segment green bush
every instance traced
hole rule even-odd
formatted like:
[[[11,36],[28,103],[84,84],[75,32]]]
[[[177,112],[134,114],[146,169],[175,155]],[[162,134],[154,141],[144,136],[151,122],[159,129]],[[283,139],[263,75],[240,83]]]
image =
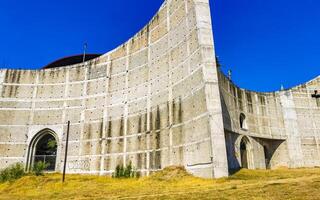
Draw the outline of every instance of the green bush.
[[[11,181],[18,179],[24,176],[25,174],[24,167],[21,163],[18,163],[14,164],[1,171],[0,172],[0,182],[4,182]]]
[[[35,162],[33,169],[33,173],[37,176],[39,176],[43,175],[43,172],[49,165],[50,164],[40,161],[36,163]]]
[[[47,148],[51,150],[55,150],[57,147],[57,143],[55,139],[49,139],[47,143]]]
[[[128,164],[125,168],[123,165],[117,165],[117,166],[114,173],[112,175],[113,178],[135,178],[139,177],[139,174],[134,170],[131,162],[130,161],[129,166]]]

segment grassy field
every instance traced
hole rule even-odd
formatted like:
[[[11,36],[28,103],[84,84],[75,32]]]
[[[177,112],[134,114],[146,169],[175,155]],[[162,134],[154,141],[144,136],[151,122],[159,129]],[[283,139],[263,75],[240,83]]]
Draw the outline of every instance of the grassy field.
[[[281,169],[269,171],[257,170],[242,170],[228,178],[212,180],[196,178],[188,174],[183,170],[179,168],[169,168],[151,176],[138,179],[114,179],[106,177],[71,175],[67,175],[67,183],[61,184],[61,174],[50,174],[38,177],[32,176],[26,176],[14,182],[0,184],[0,199],[84,199],[181,199],[185,200],[194,199],[276,199],[320,199],[320,169]]]

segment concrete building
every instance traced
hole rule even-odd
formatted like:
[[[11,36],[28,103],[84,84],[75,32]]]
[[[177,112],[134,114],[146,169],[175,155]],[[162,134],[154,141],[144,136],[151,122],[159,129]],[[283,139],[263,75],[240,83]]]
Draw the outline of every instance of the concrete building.
[[[309,167],[320,166],[320,98],[316,91],[320,91],[320,77],[292,89],[268,93],[261,93],[240,89],[221,73],[216,63],[211,20],[208,0],[166,0],[148,25],[125,43],[112,51],[100,56],[95,56],[89,61],[73,63],[67,66],[49,66],[41,70],[14,70],[4,69],[0,71],[0,167],[4,168],[16,162],[24,163],[27,169],[31,169],[35,162],[45,160],[51,165],[47,170],[61,171],[63,166],[66,135],[67,121],[71,121],[67,169],[68,173],[112,174],[117,165],[126,165],[130,162],[143,176],[171,165],[182,165],[194,175],[202,177],[222,177],[241,167],[256,169],[274,168],[279,166],[298,167]]]

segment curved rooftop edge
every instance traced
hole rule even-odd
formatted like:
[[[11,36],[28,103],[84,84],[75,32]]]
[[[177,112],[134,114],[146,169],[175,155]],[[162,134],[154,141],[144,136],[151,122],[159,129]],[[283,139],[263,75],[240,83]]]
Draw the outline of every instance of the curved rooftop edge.
[[[228,176],[230,172],[243,167],[251,169],[264,169],[285,166],[294,168],[320,166],[320,99],[313,91],[320,88],[319,78],[289,90],[281,92],[262,93],[241,89],[220,72],[216,65],[209,0],[167,0],[147,25],[125,43],[105,54],[86,62],[63,67],[38,70],[0,70],[0,168],[18,162],[24,163],[29,169],[36,160],[37,144],[33,143],[48,130],[55,133],[59,142],[56,155],[55,171],[63,171],[65,135],[67,129],[66,122],[70,121],[70,150],[68,154],[67,173],[112,175],[117,166],[124,166],[131,163],[141,175],[149,175],[168,166],[176,165],[183,166],[191,173],[199,177],[216,178]]]
[[[103,54],[80,54],[78,55],[69,56],[62,58],[61,58],[43,67],[42,69],[46,69],[60,67],[77,64],[85,62],[96,58],[102,55]]]
[[[64,68],[83,66],[90,65],[93,63],[99,63],[100,58],[102,60],[109,55],[121,48],[122,48],[129,43],[134,41],[134,39],[140,35],[145,32],[149,32],[150,27],[153,22],[159,19],[159,15],[161,10],[167,5],[168,0],[164,0],[164,1],[156,13],[146,25],[135,34],[124,42],[116,47],[103,54],[89,54],[90,58],[86,59],[86,62],[78,62],[71,64],[67,65],[61,64],[63,65],[56,65],[56,62],[60,62],[62,60],[67,59],[67,60],[75,58],[78,60],[78,58],[83,55],[68,56],[66,57],[53,62],[46,66],[41,69],[42,70],[57,70],[56,68]],[[54,64],[54,65],[55,66],[51,67],[50,66]],[[178,0],[174,0],[172,1],[176,1]]]
[[[228,167],[233,171],[241,167],[252,169],[271,169],[280,166],[286,166],[290,168],[320,166],[320,153],[316,153],[320,149],[317,145],[320,140],[320,126],[318,126],[320,119],[320,76],[317,77],[305,83],[287,89],[270,92],[258,92],[241,88],[235,84],[218,68],[218,81],[221,98],[221,102],[227,149]],[[245,159],[241,156],[246,155]]]
[[[218,150],[225,149],[223,125],[221,115],[215,115],[221,112],[219,95],[215,95],[218,90],[216,70],[209,0],[166,0],[156,14],[146,26],[123,44],[105,54],[86,62],[60,67],[37,70],[8,70],[0,71],[1,108],[0,113],[0,135],[2,143],[0,143],[0,166],[4,167],[18,161],[24,163],[30,168],[35,160],[33,153],[37,145],[29,142],[45,130],[51,130],[57,134],[57,140],[62,142],[58,145],[55,170],[60,171],[62,167],[63,147],[65,141],[66,121],[71,123],[71,145],[68,157],[68,173],[112,174],[117,166],[131,163],[143,175],[148,175],[167,166],[182,165],[190,172],[197,176],[211,178],[228,176],[226,152],[222,151],[217,155]],[[211,109],[211,105],[218,105]]]
[[[293,90],[297,90],[301,88],[305,88],[308,85],[313,85],[315,81],[316,82],[320,80],[320,75],[316,76],[316,77],[309,80],[288,88],[284,88],[282,91],[281,89],[273,91],[257,91],[246,88],[244,88],[235,83],[231,80],[228,77],[222,70],[218,68],[218,73],[226,79],[228,80],[237,87],[241,89],[249,92],[253,92],[263,94],[270,94],[282,92],[287,91]]]

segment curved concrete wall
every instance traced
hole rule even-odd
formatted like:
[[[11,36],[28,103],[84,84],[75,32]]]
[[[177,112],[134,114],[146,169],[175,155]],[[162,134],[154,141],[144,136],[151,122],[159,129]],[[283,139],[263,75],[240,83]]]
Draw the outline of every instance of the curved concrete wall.
[[[64,160],[67,121],[71,121],[70,137],[67,167],[67,173],[111,174],[118,165],[131,163],[143,176],[171,165],[183,165],[189,171],[198,176],[205,177],[218,177],[227,176],[228,172],[244,166],[254,169],[259,168],[272,168],[280,166],[297,167],[307,167],[320,166],[320,98],[313,98],[311,94],[320,89],[320,77],[300,86],[288,90],[269,93],[259,93],[238,88],[216,68],[210,12],[208,0],[166,0],[150,23],[132,38],[114,50],[93,60],[75,65],[43,70],[0,70],[0,169],[20,161],[30,167],[33,155],[29,155],[33,150],[35,138],[47,131],[53,134],[58,140],[56,171],[61,171]],[[245,126],[240,128],[240,115],[245,117]],[[241,144],[245,144],[245,152],[241,148]]]
[[[221,94],[225,132],[228,156],[228,164],[230,169],[236,169],[241,166],[240,149],[240,140],[244,136],[250,140],[251,155],[248,160],[250,168],[256,169],[273,168],[281,166],[294,167],[309,167],[320,166],[320,99],[312,97],[315,91],[320,91],[320,76],[307,83],[287,90],[266,93],[254,92],[239,88],[219,71],[219,83]],[[240,128],[240,113],[246,115],[246,128]]]
[[[35,71],[25,70],[1,70],[0,75],[1,106],[0,113],[0,166],[5,167],[16,162],[27,162],[27,154],[31,139],[43,129],[49,129],[55,132],[59,138],[57,170],[62,168],[66,128],[66,121],[71,120],[70,138],[67,168],[67,173],[111,174],[117,165],[132,162],[133,166],[144,175],[171,165],[184,165],[190,172],[203,177],[219,177],[227,175],[227,162],[217,73],[215,64],[210,12],[208,0],[166,0],[150,23],[132,38],[114,50],[94,60],[76,65]]]

